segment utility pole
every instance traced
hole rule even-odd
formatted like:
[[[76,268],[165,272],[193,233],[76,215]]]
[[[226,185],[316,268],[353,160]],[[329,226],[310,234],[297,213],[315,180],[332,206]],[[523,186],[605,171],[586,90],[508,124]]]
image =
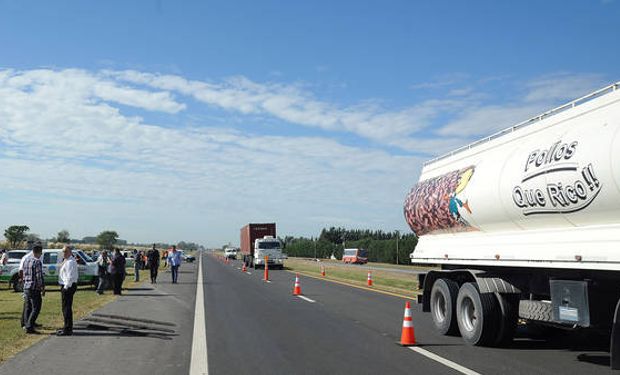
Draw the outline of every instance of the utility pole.
[[[317,240],[315,237],[314,242],[314,258],[316,262],[317,259]]]
[[[399,232],[400,231],[396,230],[396,263],[398,266],[399,262]]]

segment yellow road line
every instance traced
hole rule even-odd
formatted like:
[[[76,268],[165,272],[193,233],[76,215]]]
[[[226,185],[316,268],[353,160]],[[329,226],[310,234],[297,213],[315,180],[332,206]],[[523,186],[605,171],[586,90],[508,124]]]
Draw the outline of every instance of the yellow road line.
[[[417,301],[416,297],[412,296],[407,296],[383,290],[370,288],[341,281],[313,275],[304,271],[295,271],[287,270],[287,272],[292,273],[297,273],[309,277],[320,280],[336,283],[342,285],[356,288],[383,294],[414,301],[415,302]]]

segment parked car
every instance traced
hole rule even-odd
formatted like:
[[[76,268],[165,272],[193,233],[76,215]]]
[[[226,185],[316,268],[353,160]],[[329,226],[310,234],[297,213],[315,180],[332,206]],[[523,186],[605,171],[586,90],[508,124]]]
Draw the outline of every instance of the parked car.
[[[184,250],[177,250],[181,253],[181,257],[183,261],[190,263],[194,262],[196,258],[192,255],[185,254]]]
[[[22,257],[26,255],[29,251],[30,250],[11,250],[7,252],[8,257],[8,261],[7,264],[19,264],[21,260]]]
[[[53,285],[58,283],[58,271],[63,259],[62,250],[58,249],[43,249],[43,253],[41,259],[43,264],[44,282],[49,285]],[[72,251],[78,265],[78,284],[89,284],[96,285],[98,281],[97,268],[96,262],[86,256],[82,250],[77,249]],[[19,261],[0,266],[0,281],[8,282],[8,286],[16,292],[22,291],[23,287],[22,282],[19,278]],[[25,250],[15,250],[8,253],[17,252],[21,253],[20,259],[30,251]]]

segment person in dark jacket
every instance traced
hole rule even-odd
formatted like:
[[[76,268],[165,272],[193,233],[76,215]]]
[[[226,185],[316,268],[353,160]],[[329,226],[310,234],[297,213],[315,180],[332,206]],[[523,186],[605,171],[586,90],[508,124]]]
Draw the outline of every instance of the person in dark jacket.
[[[26,299],[26,308],[24,314],[25,322],[24,331],[29,334],[38,333],[35,329],[36,320],[40,312],[42,303],[42,298],[45,294],[45,286],[43,276],[42,263],[40,259],[42,254],[42,247],[38,245],[33,248],[33,256],[25,260],[23,276],[24,284],[23,288]]]
[[[112,257],[110,267],[110,273],[112,278],[114,293],[116,295],[120,295],[122,290],[122,284],[125,277],[125,271],[126,261],[125,257],[121,254],[120,249],[116,248]]]
[[[150,271],[151,283],[154,284],[157,280],[158,270],[160,263],[160,255],[159,250],[156,249],[156,245],[154,243],[151,250],[149,250],[147,254],[148,264]]]

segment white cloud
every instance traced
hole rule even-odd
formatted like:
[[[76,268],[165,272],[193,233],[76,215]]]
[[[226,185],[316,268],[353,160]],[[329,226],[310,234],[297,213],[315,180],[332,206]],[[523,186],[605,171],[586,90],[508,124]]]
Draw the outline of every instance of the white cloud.
[[[133,104],[159,111],[168,107],[170,97],[152,96],[148,90],[114,83],[110,78],[76,71],[39,71],[0,73],[0,165],[3,171],[3,183],[0,187],[3,196],[35,197],[39,203],[35,215],[29,210],[20,209],[15,200],[0,201],[4,208],[0,225],[10,225],[15,221],[32,223],[33,230],[50,236],[60,227],[78,226],[85,236],[106,228],[116,228],[128,239],[145,241],[190,239],[213,244],[235,240],[240,226],[251,220],[274,220],[284,223],[296,223],[287,230],[312,234],[328,223],[317,218],[331,217],[365,226],[377,222],[377,212],[382,212],[381,226],[388,229],[404,225],[401,215],[401,201],[418,172],[420,159],[409,156],[394,156],[384,151],[342,145],[335,140],[317,137],[268,136],[212,127],[194,128],[159,126],[142,118],[125,116],[116,103],[128,104],[124,94],[135,89],[146,101]],[[79,211],[82,222],[75,224],[66,210]],[[154,226],[149,232],[143,228],[145,221]],[[103,95],[94,88],[102,85],[107,93]],[[158,106],[147,106],[148,100],[158,101]],[[120,88],[119,96],[106,98]],[[179,237],[187,232],[195,237]],[[155,93],[172,91],[160,88]]]
[[[418,151],[427,149],[425,140],[414,135],[431,125],[431,120],[447,108],[454,109],[462,104],[453,100],[431,100],[399,110],[387,110],[374,103],[368,103],[347,107],[343,107],[318,100],[311,94],[296,86],[270,83],[260,84],[243,77],[234,77],[218,84],[187,80],[181,77],[172,75],[158,75],[133,71],[114,72],[109,70],[106,74],[121,80],[137,84],[145,85],[159,89],[174,91],[191,96],[200,101],[223,109],[237,111],[243,114],[266,114],[291,123],[328,130],[349,132],[370,140],[389,145],[403,144],[402,140],[406,138],[412,142],[405,142],[410,145],[419,144],[424,147],[408,149],[410,151]]]
[[[555,86],[578,97],[596,76],[555,75],[528,82],[510,104],[487,104],[480,89],[459,93],[456,86],[446,98],[430,99],[391,111],[374,101],[346,106],[324,101],[298,85],[258,83],[241,76],[215,83],[192,80],[176,75],[162,75],[133,71],[38,70],[22,71],[0,70],[0,166],[3,172],[0,226],[27,221],[42,235],[50,235],[64,226],[71,226],[70,212],[79,217],[74,225],[86,235],[107,228],[118,228],[129,240],[195,240],[215,245],[237,239],[239,226],[254,220],[278,220],[284,233],[312,235],[322,227],[340,222],[359,227],[403,228],[402,199],[417,177],[422,159],[416,153],[438,154],[460,146],[476,136],[486,135],[551,107],[552,102],[562,98]],[[286,127],[277,135],[266,135],[201,123],[193,127],[165,124],[165,116],[153,121],[152,112],[191,117],[193,106],[202,103],[240,115],[264,116],[284,121],[283,127],[304,126],[331,132],[335,137],[319,136],[290,137]],[[337,140],[351,134],[370,140],[374,147],[348,146]],[[141,109],[141,117],[128,115],[125,106]],[[36,201],[35,214],[22,208]],[[411,151],[400,156],[384,150]]]
[[[587,94],[605,85],[602,76],[594,74],[574,74],[562,73],[541,77],[528,81],[521,87],[515,87],[514,91],[519,95],[512,95],[508,103],[494,104],[484,104],[484,100],[477,100],[464,107],[452,119],[441,125],[437,131],[437,135],[456,137],[462,139],[486,136],[519,123],[564,103]],[[490,95],[483,95],[482,99],[490,97]]]
[[[528,92],[524,99],[527,102],[547,103],[555,101],[567,101],[575,99],[604,86],[605,82],[600,74],[585,74],[579,75],[562,73],[539,78],[531,81],[526,84]]]

